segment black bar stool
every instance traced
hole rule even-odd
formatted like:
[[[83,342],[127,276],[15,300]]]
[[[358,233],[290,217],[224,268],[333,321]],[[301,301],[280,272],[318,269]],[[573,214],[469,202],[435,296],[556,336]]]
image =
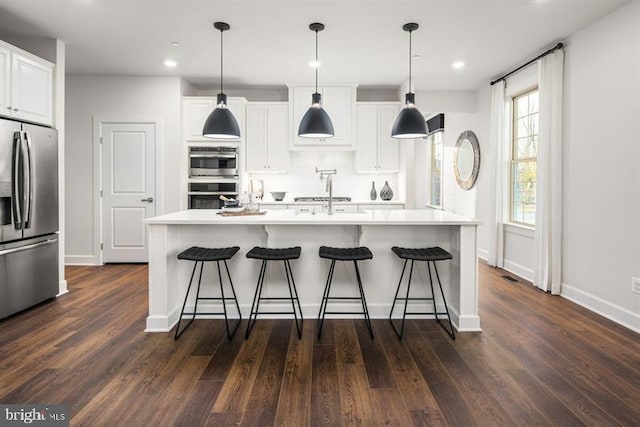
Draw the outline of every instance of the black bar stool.
[[[407,315],[435,315],[436,320],[450,336],[455,341],[455,335],[451,321],[448,308],[436,265],[436,261],[448,260],[453,258],[451,254],[445,250],[439,247],[423,248],[410,248],[392,247],[392,251],[399,257],[405,260],[403,268],[390,313],[389,318],[391,324],[399,338],[402,339],[405,320]],[[409,297],[414,261],[427,261],[431,291],[431,297]],[[430,265],[432,263],[435,271],[446,312],[438,312],[436,307],[434,290]],[[407,312],[408,301],[432,301],[433,305],[433,311],[419,312]],[[404,310],[400,330],[397,329],[392,318],[395,306],[397,301],[404,301]],[[411,260],[411,264],[405,297],[398,297],[398,295],[408,260]],[[437,315],[446,315],[449,322],[449,331],[440,320]]]
[[[319,257],[332,260],[331,262],[318,317],[320,323],[318,335],[319,340],[321,336],[323,323],[326,314],[363,314],[365,318],[365,322],[369,330],[371,338],[373,339],[373,333],[367,305],[357,261],[370,259],[374,258],[371,252],[367,247],[345,248],[340,248],[321,246],[319,249]],[[335,267],[336,261],[353,261],[356,275],[358,288],[360,297],[330,297],[329,294]],[[360,300],[363,308],[363,312],[332,312],[326,311],[329,300]]]
[[[219,248],[214,248],[192,247],[178,254],[177,259],[184,260],[194,261],[194,265],[189,284],[185,297],[177,327],[176,328],[174,339],[177,339],[189,326],[193,321],[197,315],[224,315],[227,336],[230,341],[242,318],[226,260],[230,259],[237,253],[240,248],[236,246],[235,247]],[[221,297],[200,297],[199,295],[204,263],[216,260],[220,287]],[[197,313],[197,305],[199,300],[213,300],[222,302],[223,312],[207,313]],[[195,304],[193,312],[184,312],[198,263],[200,261],[200,269]],[[239,316],[231,332],[227,313],[226,302],[233,299]],[[233,297],[225,297],[220,266],[220,260],[224,263]],[[180,332],[180,323],[184,315],[192,315],[192,317],[184,328]]]
[[[303,316],[293,275],[289,261],[300,257],[301,247],[281,248],[275,248],[253,247],[246,255],[247,258],[261,259],[262,263],[253,300],[247,329],[245,335],[246,340],[249,336],[250,332],[254,325],[258,314],[293,314],[299,339],[301,338]],[[262,297],[263,286],[266,274],[267,261],[283,261],[289,292],[289,297]],[[276,301],[290,300],[292,305],[292,312],[260,312],[259,309],[260,302],[265,300]],[[296,311],[296,302],[300,317],[299,323]]]

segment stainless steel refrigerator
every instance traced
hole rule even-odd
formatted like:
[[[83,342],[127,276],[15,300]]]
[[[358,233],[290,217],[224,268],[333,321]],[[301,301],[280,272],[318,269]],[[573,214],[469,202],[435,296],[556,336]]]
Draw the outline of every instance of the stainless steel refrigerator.
[[[4,318],[55,296],[58,292],[59,283],[58,242],[58,155],[57,131],[51,128],[0,118],[0,319]]]

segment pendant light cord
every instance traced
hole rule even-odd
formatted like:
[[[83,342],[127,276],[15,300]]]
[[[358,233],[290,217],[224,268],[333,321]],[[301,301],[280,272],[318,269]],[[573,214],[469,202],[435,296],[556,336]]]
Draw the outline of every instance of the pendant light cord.
[[[315,93],[318,93],[318,70],[319,66],[318,57],[318,30],[316,30],[315,33],[316,38],[315,43],[315,54],[316,58],[315,69]]]
[[[409,85],[408,92],[411,93],[412,91],[411,85],[412,65],[412,31],[409,31]]]
[[[220,48],[221,56],[221,63],[220,67],[221,71],[220,84],[220,93],[223,93],[223,30],[220,30],[221,38],[220,37],[221,50]]]

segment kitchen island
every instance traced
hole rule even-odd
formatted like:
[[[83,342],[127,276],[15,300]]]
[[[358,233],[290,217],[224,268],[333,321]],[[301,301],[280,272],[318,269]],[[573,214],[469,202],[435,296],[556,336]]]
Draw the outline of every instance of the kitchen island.
[[[177,322],[193,266],[192,262],[177,260],[176,255],[191,246],[216,247],[239,246],[241,251],[228,263],[243,318],[248,316],[261,263],[243,256],[254,246],[273,247],[302,246],[302,256],[291,264],[305,319],[310,320],[317,317],[330,261],[318,257],[318,249],[321,245],[343,247],[368,246],[373,254],[373,260],[358,262],[371,318],[387,318],[404,263],[390,250],[392,246],[419,247],[441,246],[453,255],[453,260],[437,263],[454,326],[459,331],[480,331],[480,320],[478,315],[477,220],[438,210],[373,210],[360,213],[320,214],[297,214],[291,210],[266,211],[265,215],[223,217],[215,210],[188,210],[147,219],[149,254],[149,314],[147,318],[146,332],[168,332]],[[331,295],[351,296],[357,292],[353,263],[338,262],[336,266]],[[285,273],[281,262],[269,262],[263,296],[282,296],[287,294]],[[201,296],[215,296],[219,294],[218,276],[215,263],[206,263],[202,279]],[[411,296],[427,295],[429,277],[426,263],[415,263]],[[358,311],[356,303],[334,303],[335,311]],[[199,303],[197,311],[220,311],[218,306]],[[279,306],[272,304],[273,311],[283,311],[291,308],[283,303]],[[441,309],[443,301],[436,298]],[[232,308],[229,316],[236,316]]]

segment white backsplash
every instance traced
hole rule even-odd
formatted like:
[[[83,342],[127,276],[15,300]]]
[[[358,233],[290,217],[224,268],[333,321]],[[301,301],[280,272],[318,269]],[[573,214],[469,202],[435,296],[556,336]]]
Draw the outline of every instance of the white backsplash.
[[[398,173],[382,173],[376,174],[356,173],[354,169],[354,153],[342,151],[327,151],[305,150],[307,151],[290,151],[289,172],[285,174],[255,173],[247,174],[247,178],[242,181],[248,183],[250,179],[264,181],[265,201],[273,201],[270,191],[287,191],[285,201],[292,201],[294,197],[303,196],[326,196],[325,181],[320,181],[320,175],[315,172],[315,168],[324,169],[337,169],[337,174],[333,176],[333,195],[350,197],[355,201],[363,201],[370,200],[370,192],[373,180],[378,194],[376,201],[380,200],[379,193],[386,180],[394,193],[393,200],[399,200]]]

